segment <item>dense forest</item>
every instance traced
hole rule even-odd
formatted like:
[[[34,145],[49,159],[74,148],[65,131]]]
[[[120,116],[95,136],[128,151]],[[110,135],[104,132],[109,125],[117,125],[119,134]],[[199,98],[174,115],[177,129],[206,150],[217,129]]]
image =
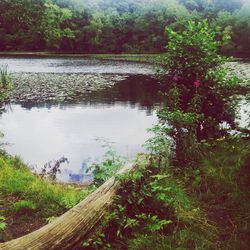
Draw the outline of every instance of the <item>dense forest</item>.
[[[218,25],[222,27],[224,33],[228,33],[232,37],[231,42],[221,48],[222,52],[233,55],[250,55],[250,2],[245,0],[125,0],[31,0],[0,0],[0,51],[46,51],[84,53],[159,53],[163,51],[166,43],[165,26],[178,30],[182,30],[185,23],[189,20],[198,21],[205,18],[213,25]]]

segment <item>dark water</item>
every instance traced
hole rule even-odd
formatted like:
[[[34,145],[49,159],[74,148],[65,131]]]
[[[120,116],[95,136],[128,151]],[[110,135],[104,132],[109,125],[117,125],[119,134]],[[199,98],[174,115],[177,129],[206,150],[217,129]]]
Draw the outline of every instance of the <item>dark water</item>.
[[[85,169],[94,161],[99,161],[105,152],[105,150],[102,146],[106,140],[114,142],[113,147],[119,154],[130,160],[139,152],[145,151],[141,146],[149,136],[147,131],[157,120],[154,108],[158,105],[160,98],[158,92],[160,88],[158,83],[149,76],[131,76],[125,80],[116,84],[114,87],[101,91],[92,93],[85,96],[81,100],[76,103],[58,104],[49,103],[36,105],[32,104],[18,105],[12,105],[6,108],[6,112],[2,114],[0,121],[0,129],[4,134],[4,141],[9,144],[5,147],[8,152],[13,155],[20,155],[24,161],[39,171],[47,161],[57,160],[63,156],[68,158],[69,164],[65,163],[61,165],[62,173],[58,178],[62,181],[84,181],[89,179],[90,177],[84,174]],[[98,138],[106,138],[102,142],[95,140]]]
[[[124,62],[103,60],[99,60],[83,58],[34,58],[22,57],[18,58],[6,57],[0,57],[0,66],[7,65],[10,72],[32,72],[39,73],[37,72],[50,73],[99,73],[122,74],[141,74],[148,75],[153,73],[152,66],[148,64],[139,63],[131,62]]]

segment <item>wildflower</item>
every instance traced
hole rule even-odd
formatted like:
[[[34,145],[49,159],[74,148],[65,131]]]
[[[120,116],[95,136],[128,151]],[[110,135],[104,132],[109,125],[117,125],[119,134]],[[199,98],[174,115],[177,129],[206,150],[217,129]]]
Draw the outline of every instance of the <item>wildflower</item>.
[[[178,81],[178,76],[179,75],[175,74],[172,79],[174,81]]]
[[[196,79],[198,80],[194,80],[196,81],[193,83],[196,88],[198,88],[201,84],[200,80]]]

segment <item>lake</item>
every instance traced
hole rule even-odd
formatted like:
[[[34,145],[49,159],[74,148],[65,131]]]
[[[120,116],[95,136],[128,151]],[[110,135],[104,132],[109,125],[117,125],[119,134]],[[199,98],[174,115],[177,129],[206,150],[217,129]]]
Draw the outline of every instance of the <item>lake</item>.
[[[117,82],[114,86],[98,91],[88,93],[76,101],[61,103],[50,102],[37,104],[31,103],[14,104],[7,106],[0,119],[0,130],[4,135],[2,142],[6,143],[5,148],[8,153],[19,156],[32,168],[38,172],[48,162],[60,159],[63,155],[69,161],[61,165],[62,172],[58,177],[59,181],[68,182],[86,182],[92,177],[85,174],[85,170],[93,163],[101,160],[106,150],[103,146],[110,142],[117,153],[131,161],[137,153],[145,151],[142,146],[149,137],[147,131],[157,120],[155,108],[159,103],[160,98],[158,92],[160,88],[156,81],[150,77],[153,68],[148,64],[91,60],[87,59],[53,58],[0,58],[0,65],[8,64],[9,71],[13,73],[27,72],[48,73],[75,73],[100,74],[104,73],[126,75],[125,80]]]

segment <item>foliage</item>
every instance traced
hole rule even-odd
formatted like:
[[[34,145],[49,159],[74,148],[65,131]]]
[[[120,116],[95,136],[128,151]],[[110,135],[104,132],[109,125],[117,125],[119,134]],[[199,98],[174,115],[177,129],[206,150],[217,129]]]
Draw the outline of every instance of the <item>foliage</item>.
[[[138,161],[138,169],[133,172],[118,177],[122,184],[117,197],[115,203],[106,218],[107,222],[104,229],[99,235],[89,239],[83,243],[83,248],[90,249],[106,249],[108,248],[119,249],[128,245],[138,238],[147,235],[162,235],[171,235],[175,232],[183,229],[191,224],[195,227],[199,228],[199,234],[205,234],[208,241],[211,245],[214,234],[214,228],[207,223],[205,219],[202,219],[200,211],[193,202],[185,193],[182,184],[175,180],[171,174],[167,166],[159,166],[159,161],[153,158]],[[192,243],[196,244],[195,239]]]
[[[188,22],[184,31],[180,32],[176,32],[170,28],[166,29],[168,37],[168,43],[166,47],[167,53],[162,58],[162,65],[159,70],[160,76],[164,84],[168,83],[168,91],[164,94],[166,97],[166,106],[157,113],[162,124],[168,124],[165,127],[165,133],[173,139],[175,144],[176,164],[183,165],[192,165],[193,160],[193,156],[198,150],[198,143],[203,140],[212,140],[222,136],[228,132],[222,129],[221,124],[226,122],[231,128],[235,128],[234,115],[236,106],[232,106],[231,96],[235,87],[240,81],[235,77],[227,77],[227,72],[224,66],[226,59],[218,54],[218,47],[223,45],[229,39],[228,34],[221,33],[219,27],[210,27],[206,20],[196,23],[192,21]],[[220,36],[221,40],[217,40]]]
[[[57,4],[53,4],[51,0],[46,0],[44,6],[45,4],[44,18],[43,16],[42,23],[42,27],[44,38],[46,42],[48,48],[53,48],[57,49],[60,48],[60,44],[63,38],[63,37],[72,39],[76,36],[75,35],[74,31],[68,27],[66,28],[62,28],[62,25],[64,22],[72,17],[72,11],[66,8],[60,8]]]
[[[161,162],[165,162],[165,166],[169,164],[169,160],[171,157],[171,150],[173,146],[171,142],[171,138],[167,138],[165,135],[165,132],[164,132],[166,128],[160,124],[156,125],[147,131],[151,133],[151,137],[148,139],[144,145],[145,149],[152,155],[156,156],[162,161],[158,163],[160,164]]]
[[[111,177],[117,174],[118,170],[123,166],[125,162],[124,161],[116,152],[112,147],[111,142],[105,141],[104,140],[104,144],[102,146],[106,151],[100,163],[94,163],[88,168],[87,172],[91,172],[94,176],[94,180],[93,184],[98,187]]]
[[[160,53],[164,51],[165,38],[164,33],[165,26],[177,28],[180,32],[188,20],[202,20],[206,18],[211,22],[218,24],[226,31],[230,31],[232,38],[230,45],[223,45],[222,49],[223,53],[232,54],[249,55],[250,51],[249,43],[249,1],[237,0],[145,0],[118,0],[114,1],[106,0],[87,1],[71,0],[2,0],[0,3],[0,9],[5,10],[1,13],[0,20],[1,25],[0,34],[1,38],[0,45],[0,50],[30,50],[34,51],[48,50],[69,52],[96,53]]]
[[[40,30],[42,16],[44,11],[43,7],[44,1],[42,0],[21,0],[17,1],[3,0],[0,3],[0,9],[5,11],[1,11],[0,21],[1,25],[0,34],[1,38],[0,43],[0,50],[15,50],[19,49],[24,50],[34,50],[41,49],[41,46],[44,46],[44,42],[41,36],[41,28]]]
[[[141,155],[137,161],[138,166],[136,170],[123,176],[116,176],[122,184],[113,206],[106,216],[105,223],[103,222],[104,229],[83,242],[82,249],[199,249],[209,249],[236,248],[247,249],[249,228],[250,222],[248,217],[249,205],[248,201],[249,191],[249,142],[242,140],[240,136],[233,136],[220,138],[212,143],[202,142],[200,146],[201,156],[197,165],[186,169],[177,175],[175,170],[169,163],[169,144],[165,143],[159,135],[160,130],[154,127],[153,132],[157,133],[148,143],[147,147],[151,152],[150,156]],[[216,221],[218,228],[214,224],[219,215],[223,218],[221,222]],[[208,220],[205,213],[212,217],[213,223]],[[225,234],[226,229],[227,240],[220,240]]]
[[[208,75],[210,69],[220,65],[225,62],[225,58],[217,54],[218,47],[228,40],[229,37],[223,37],[223,41],[217,41],[216,36],[220,35],[220,29],[217,27],[210,28],[206,20],[196,23],[193,21],[189,21],[185,28],[184,32],[176,32],[171,28],[166,28],[166,32],[168,39],[168,43],[166,47],[167,53],[165,57],[163,57],[164,68],[163,68],[169,77],[181,78],[175,80],[184,81],[186,82],[182,84],[190,84],[190,85],[198,79],[201,81],[205,80]],[[195,88],[194,84],[193,86],[189,86],[189,88]]]
[[[245,52],[249,50],[249,39],[250,25],[249,27],[250,19],[250,5],[249,1],[245,1],[241,8],[233,13],[231,13],[227,11],[221,10],[218,14],[216,19],[215,22],[219,25],[225,30],[229,30],[232,38],[229,45],[223,47],[223,53],[236,55],[240,55],[244,57],[247,53]]]
[[[238,248],[247,249],[249,228],[248,205],[241,205],[240,201],[249,201],[249,142],[243,140],[241,135],[233,136],[221,127],[223,122],[228,122],[230,130],[235,128],[234,119],[235,106],[232,97],[235,87],[239,82],[238,78],[226,76],[226,70],[223,65],[227,60],[218,54],[218,50],[229,38],[227,32],[221,32],[219,28],[209,26],[207,21],[197,23],[190,21],[182,32],[176,32],[172,29],[167,28],[168,39],[167,52],[162,61],[160,75],[163,84],[168,84],[165,105],[158,113],[161,122],[151,130],[154,134],[146,146],[151,155],[140,158],[136,170],[123,176],[116,176],[121,183],[120,190],[113,206],[107,216],[101,232],[97,232],[94,236],[83,242],[83,249],[219,249]],[[230,237],[225,240],[225,230]],[[213,222],[209,221],[208,216]]]
[[[44,165],[44,166],[41,171],[41,174],[40,174],[43,178],[45,177],[49,178],[48,177],[55,181],[58,173],[59,175],[61,172],[60,168],[61,164],[65,163],[69,163],[68,159],[66,157],[62,157],[59,159],[54,161],[50,161]]]
[[[94,175],[94,183],[97,187],[114,175],[121,181],[121,187],[117,197],[103,224],[104,229],[83,243],[85,249],[125,249],[229,249],[249,249],[249,178],[250,169],[249,142],[240,136],[231,136],[227,130],[238,129],[235,123],[235,106],[232,95],[240,80],[234,77],[228,77],[224,64],[227,60],[218,53],[250,52],[249,41],[249,3],[235,0],[230,5],[228,1],[182,0],[178,1],[152,0],[146,2],[129,0],[123,1],[86,1],[75,8],[76,0],[43,0],[37,1],[23,0],[15,1],[3,0],[0,4],[1,9],[5,9],[0,18],[1,27],[0,32],[1,37],[0,48],[4,50],[15,49],[44,50],[44,49],[87,52],[136,52],[162,52],[165,41],[164,32],[165,25],[168,42],[166,55],[162,57],[160,72],[162,83],[168,86],[165,95],[165,107],[158,112],[160,123],[151,130],[154,134],[147,145],[150,154],[137,162],[138,168],[133,172],[120,177],[116,175],[123,161],[109,146],[103,162],[93,164],[90,169]],[[45,178],[33,175],[27,167],[17,158],[0,155],[0,193],[17,195],[21,200],[13,204],[12,211],[39,211],[51,221],[59,214],[72,207],[88,194],[90,190],[76,192],[74,188],[55,184]],[[54,179],[60,167],[56,164],[49,172]],[[2,70],[1,76],[5,86],[8,81],[7,70]],[[0,216],[0,231],[6,227],[5,218]],[[227,129],[221,126],[227,122]],[[223,28],[218,28],[217,23]]]
[[[7,225],[4,221],[5,221],[5,217],[4,216],[0,216],[0,231],[5,229]]]

